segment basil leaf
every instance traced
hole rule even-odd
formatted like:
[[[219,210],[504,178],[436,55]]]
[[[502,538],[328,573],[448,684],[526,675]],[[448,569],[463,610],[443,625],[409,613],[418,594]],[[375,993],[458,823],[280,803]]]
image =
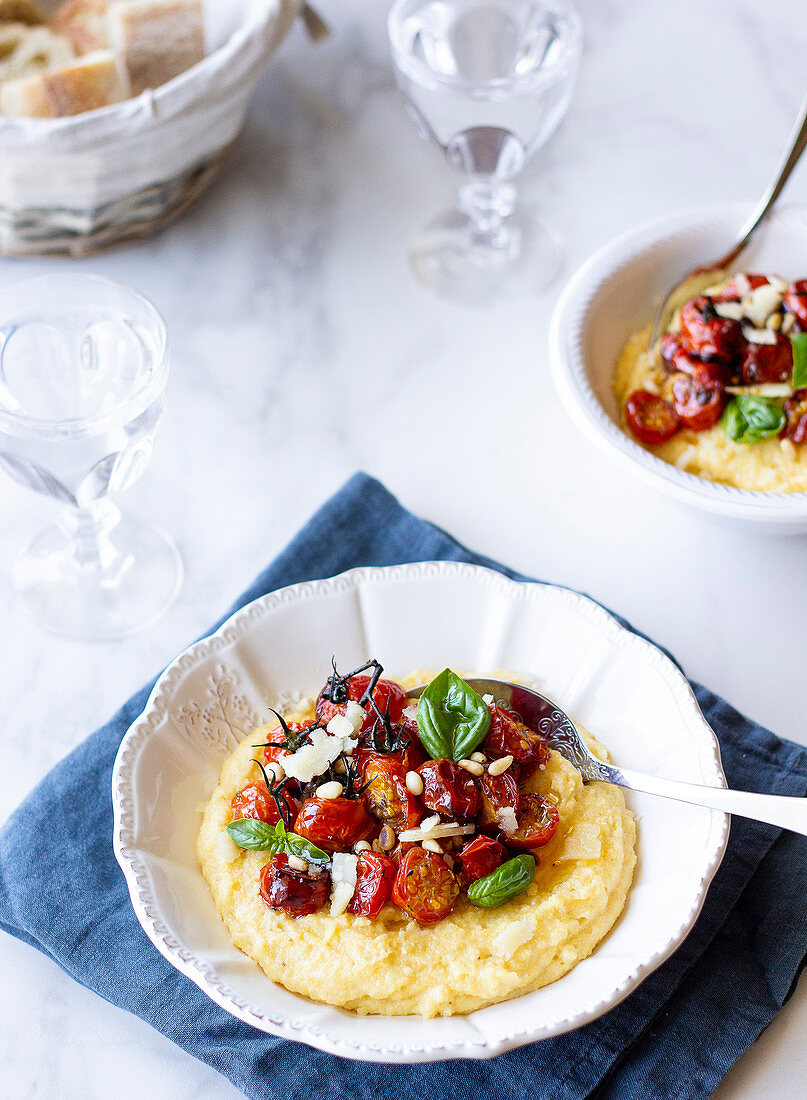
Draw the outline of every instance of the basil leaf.
[[[420,739],[432,759],[445,758],[460,760],[468,757],[484,739],[490,726],[490,712],[478,693],[447,667],[425,689],[419,700],[416,717]]]
[[[781,405],[773,399],[752,395],[739,395],[727,405],[721,418],[721,424],[727,437],[738,443],[754,444],[777,436],[785,424],[786,418]]]
[[[473,882],[468,889],[468,898],[471,903],[479,907],[492,908],[504,904],[526,890],[533,880],[536,866],[534,857],[528,853],[523,853],[505,862],[488,875]]]
[[[793,361],[792,383],[793,389],[807,388],[807,333],[799,333],[789,336],[792,345]]]
[[[253,851],[266,851],[274,855],[282,852],[288,855],[295,855],[314,865],[326,865],[331,862],[329,855],[304,838],[287,831],[282,821],[272,825],[256,819],[245,818],[232,821],[227,827],[227,831],[233,841],[242,848]]]

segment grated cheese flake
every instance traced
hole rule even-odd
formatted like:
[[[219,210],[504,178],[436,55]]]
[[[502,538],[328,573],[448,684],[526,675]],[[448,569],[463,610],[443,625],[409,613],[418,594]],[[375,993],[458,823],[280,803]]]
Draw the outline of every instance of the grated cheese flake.
[[[494,953],[506,959],[510,958],[518,948],[529,940],[534,929],[530,920],[522,919],[513,922],[506,926],[492,941],[492,946]]]
[[[513,835],[516,831],[518,827],[517,817],[515,811],[512,807],[504,807],[499,810],[497,815],[503,832],[508,835]]]
[[[347,704],[345,717],[352,726],[353,734],[360,733],[365,717],[365,710],[355,700],[349,700]]]
[[[342,853],[338,852],[333,855],[331,868],[332,886],[330,912],[330,916],[338,916],[346,910],[354,894],[357,878],[357,868],[358,856],[352,853]]]
[[[402,831],[398,836],[399,841],[420,843],[424,841],[440,839],[446,837],[467,835],[474,832],[476,827],[472,824],[462,825],[455,822],[440,823],[439,818],[435,816],[424,821],[421,825],[412,829]]]
[[[715,312],[721,317],[739,321],[743,320],[745,316],[745,312],[741,304],[737,302],[715,302],[714,305]]]
[[[779,308],[782,297],[778,290],[769,283],[765,283],[750,292],[743,302],[743,306],[746,316],[757,326],[763,327],[769,315]]]
[[[310,744],[305,745],[289,756],[283,758],[283,766],[287,776],[307,783],[327,770],[330,765],[348,745],[353,749],[358,742],[329,735],[325,730],[317,729],[310,734]]]
[[[777,335],[774,331],[763,328],[756,328],[749,326],[743,326],[742,331],[743,336],[748,342],[758,344],[775,345],[777,342]]]

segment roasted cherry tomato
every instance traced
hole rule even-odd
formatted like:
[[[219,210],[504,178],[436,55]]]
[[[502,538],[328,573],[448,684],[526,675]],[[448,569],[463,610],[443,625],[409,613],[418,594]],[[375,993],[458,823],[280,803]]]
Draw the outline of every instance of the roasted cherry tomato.
[[[283,757],[289,755],[291,750],[285,747],[287,740],[285,732],[281,726],[277,725],[267,731],[266,744],[263,753],[265,763],[276,762],[282,762]],[[303,723],[291,722],[286,724],[292,733],[300,733],[314,723]]]
[[[331,799],[312,797],[304,801],[296,821],[294,831],[322,849],[332,852],[352,848],[358,841],[368,839],[377,833],[378,827],[362,801],[339,797]]]
[[[698,295],[685,303],[681,310],[681,329],[684,345],[703,359],[730,359],[739,353],[743,344],[742,327],[739,321],[722,317],[716,312],[712,300],[704,295]]]
[[[546,768],[550,753],[544,738],[532,730],[503,708],[496,706],[490,706],[491,724],[481,749],[491,761],[511,754],[518,768],[518,775],[512,778],[526,778],[537,770]]]
[[[678,334],[667,332],[662,335],[659,346],[660,355],[666,369],[672,371],[676,369],[683,369],[674,367],[674,362],[677,355],[681,353],[690,354],[683,346],[680,336]]]
[[[713,300],[721,302],[738,301],[750,291],[758,288],[763,285],[767,284],[769,280],[767,276],[755,274],[750,274],[743,276],[747,282],[748,290],[744,287],[742,296],[737,285],[737,278],[733,277],[728,281],[719,293],[713,296]]]
[[[540,847],[548,843],[556,832],[559,822],[559,814],[554,804],[544,797],[536,794],[521,794],[521,811],[518,817],[518,827],[515,833],[506,835],[507,844],[514,849],[528,850]]]
[[[423,780],[424,790],[420,797],[424,805],[431,810],[454,820],[466,820],[475,816],[479,809],[480,801],[479,787],[474,777],[452,760],[442,758],[428,761],[420,766],[418,772]]]
[[[779,333],[774,344],[760,344],[749,342],[746,347],[742,362],[741,373],[744,384],[750,385],[790,381],[792,373],[792,345],[788,338]]]
[[[479,835],[465,845],[458,854],[456,858],[460,866],[460,881],[462,888],[466,889],[473,882],[489,874],[494,870],[505,860],[507,853],[503,845],[496,840],[484,835]]]
[[[783,408],[787,419],[780,437],[789,439],[796,444],[807,442],[807,389],[797,389],[790,397],[785,400]]]
[[[415,827],[423,815],[418,799],[409,792],[405,782],[407,771],[411,770],[407,753],[384,753],[363,749],[357,755],[358,767],[364,784],[368,784],[363,796],[368,808],[374,817],[391,826],[396,832]]]
[[[807,280],[800,280],[790,283],[784,295],[783,300],[785,306],[796,318],[802,330],[807,330]]]
[[[393,885],[392,900],[413,919],[423,924],[434,924],[445,918],[452,910],[459,893],[459,881],[440,855],[420,847],[413,847],[401,859]]]
[[[244,787],[236,793],[232,800],[233,820],[248,818],[260,820],[269,824],[277,824],[281,815],[278,803],[263,780]],[[291,829],[297,814],[297,804],[286,789],[279,791],[277,798],[283,810],[283,823]]]
[[[397,869],[395,862],[387,855],[379,853],[363,851],[358,855],[356,887],[347,911],[353,914],[373,918],[377,916],[389,899]]]
[[[672,381],[672,393],[676,412],[682,424],[686,427],[696,431],[701,431],[712,427],[720,418],[726,402],[724,386],[714,378],[708,369],[699,369],[691,374],[676,374]]]
[[[501,827],[501,810],[511,809],[518,816],[520,794],[518,784],[511,769],[498,776],[492,776],[487,772],[480,778],[481,805],[478,819],[482,827],[493,827],[497,829]]]
[[[373,699],[382,715],[386,713],[388,707],[390,720],[394,722],[398,721],[406,704],[406,693],[401,686],[390,680],[380,679],[373,692]],[[338,714],[345,714],[348,701],[334,702],[330,697],[330,682],[321,691],[317,700],[315,713],[318,720],[325,723]],[[357,675],[347,680],[347,684],[349,699],[358,702],[368,687],[371,677],[364,675]],[[362,732],[371,729],[377,717],[372,708],[368,708],[362,728]]]
[[[625,407],[627,426],[638,441],[647,445],[658,445],[672,438],[679,429],[680,423],[673,406],[663,399],[644,390],[636,390],[628,397]]]
[[[282,853],[272,857],[270,861],[262,868],[259,884],[260,894],[264,901],[271,909],[280,910],[295,918],[316,912],[324,906],[330,897],[330,874],[325,870],[311,867],[306,871],[299,871],[288,866],[288,856]]]

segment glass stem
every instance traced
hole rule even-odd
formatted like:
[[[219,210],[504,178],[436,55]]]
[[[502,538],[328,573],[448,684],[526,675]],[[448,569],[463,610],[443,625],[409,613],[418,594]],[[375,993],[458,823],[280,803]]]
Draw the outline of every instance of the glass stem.
[[[481,245],[496,248],[506,248],[510,241],[510,232],[505,220],[514,212],[516,205],[516,192],[513,184],[478,179],[461,187],[459,193],[459,207],[472,221],[471,233],[475,241]]]
[[[121,518],[121,513],[115,504],[108,500],[97,501],[86,507],[69,507],[59,517],[59,525],[72,544],[72,555],[76,567],[84,572],[104,571],[115,565],[121,555],[109,537]]]

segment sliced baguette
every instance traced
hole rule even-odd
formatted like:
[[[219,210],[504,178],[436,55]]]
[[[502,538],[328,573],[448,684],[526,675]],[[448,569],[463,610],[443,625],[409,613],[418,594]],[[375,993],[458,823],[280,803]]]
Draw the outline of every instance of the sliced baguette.
[[[133,95],[137,95],[146,89],[158,87],[200,62],[205,57],[205,44],[203,14],[201,0],[123,0],[111,5],[109,11],[109,26],[110,46],[120,57],[129,78]]]
[[[70,40],[77,54],[84,54],[109,47],[108,12],[110,0],[69,0],[56,11],[50,21],[51,26]]]
[[[0,0],[0,23],[15,23],[30,26],[45,24],[45,19],[37,5],[31,0]]]
[[[33,27],[19,23],[0,25],[0,83],[36,74],[47,69],[64,65],[74,57],[74,52],[69,42],[46,27],[38,26]]]
[[[119,102],[129,97],[130,93],[126,80],[122,76],[114,54],[110,51],[98,51],[77,59],[70,65],[31,77],[6,83],[0,87],[0,112],[11,117],[33,117],[50,118],[74,115]]]

